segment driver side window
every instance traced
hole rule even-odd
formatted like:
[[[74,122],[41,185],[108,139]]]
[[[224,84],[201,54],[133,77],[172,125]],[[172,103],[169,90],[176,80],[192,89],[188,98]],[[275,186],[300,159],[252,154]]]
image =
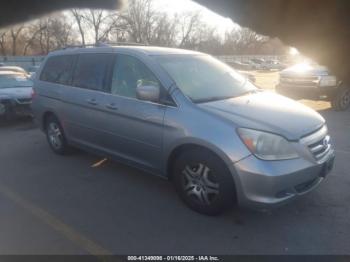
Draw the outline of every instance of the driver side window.
[[[159,82],[151,71],[140,61],[138,59],[131,56],[127,55],[118,54],[116,60],[113,71],[111,85],[111,94],[114,94],[127,97],[136,98],[136,89],[138,85],[145,85],[149,84],[161,87]]]

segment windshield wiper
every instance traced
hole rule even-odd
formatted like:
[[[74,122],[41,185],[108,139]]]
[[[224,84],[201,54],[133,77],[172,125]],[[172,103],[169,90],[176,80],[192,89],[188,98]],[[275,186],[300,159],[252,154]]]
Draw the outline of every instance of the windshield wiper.
[[[243,96],[249,94],[253,94],[260,91],[259,89],[254,89],[246,91],[234,96],[235,95],[225,96],[216,96],[205,98],[197,99],[193,99],[191,100],[195,103],[203,103],[215,101],[230,99],[231,98]]]
[[[235,97],[231,95],[229,96],[215,96],[206,98],[198,99],[193,99],[191,100],[195,103],[204,103],[213,101],[224,100],[229,99]]]

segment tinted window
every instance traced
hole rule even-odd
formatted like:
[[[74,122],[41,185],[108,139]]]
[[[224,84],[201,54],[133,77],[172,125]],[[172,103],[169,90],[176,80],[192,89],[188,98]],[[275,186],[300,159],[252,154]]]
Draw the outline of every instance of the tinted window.
[[[40,80],[45,81],[62,84],[69,84],[71,80],[72,74],[72,70],[75,57],[76,56],[70,56],[64,55],[66,56],[62,56],[50,57],[47,61],[41,74],[40,79]]]
[[[125,55],[117,55],[116,63],[114,67],[112,78],[111,87],[111,93],[123,96],[129,97],[136,98],[136,87],[140,84],[149,84],[154,85],[160,87],[160,83],[154,75],[142,62],[135,58],[131,56]]]
[[[77,87],[98,90],[103,90],[107,85],[108,77],[107,77],[110,66],[114,56],[110,54],[80,54],[78,60],[73,78],[73,85]]]

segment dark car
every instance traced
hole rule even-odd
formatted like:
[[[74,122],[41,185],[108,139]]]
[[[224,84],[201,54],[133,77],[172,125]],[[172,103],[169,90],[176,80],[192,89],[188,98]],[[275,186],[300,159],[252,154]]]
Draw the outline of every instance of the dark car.
[[[338,111],[346,110],[350,105],[350,88],[344,85],[334,76],[330,74],[327,68],[318,65],[298,64],[281,71],[279,75],[279,82],[275,90],[280,94],[296,99],[302,99],[321,100],[330,101],[334,109]]]

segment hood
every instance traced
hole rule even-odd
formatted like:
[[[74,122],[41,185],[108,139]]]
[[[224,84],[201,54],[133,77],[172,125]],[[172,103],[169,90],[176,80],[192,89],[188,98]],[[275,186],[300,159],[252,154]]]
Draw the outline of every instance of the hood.
[[[283,71],[280,72],[280,75],[288,76],[293,75],[299,75],[318,76],[322,76],[329,75],[329,72],[327,68],[323,66],[316,65],[316,66],[302,64],[298,64],[283,70]]]
[[[198,104],[201,108],[221,116],[231,121],[239,127],[243,127],[266,131],[279,134],[290,140],[297,140],[301,137],[321,127],[325,122],[322,116],[310,108],[288,98],[266,91],[261,91],[256,93],[230,99]]]
[[[4,88],[0,89],[0,98],[3,97],[11,98],[16,99],[22,99],[31,98],[32,90],[33,90],[32,87],[20,87],[16,88]]]

